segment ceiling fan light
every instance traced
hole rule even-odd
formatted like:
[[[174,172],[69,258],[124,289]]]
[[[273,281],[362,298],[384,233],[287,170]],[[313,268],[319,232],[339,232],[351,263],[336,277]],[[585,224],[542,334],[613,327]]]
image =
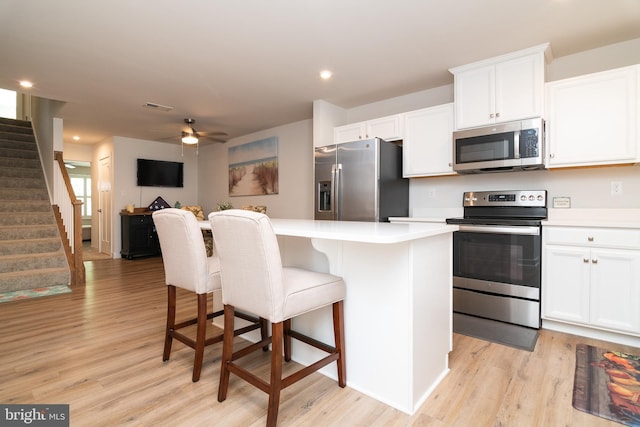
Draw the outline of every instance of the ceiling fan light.
[[[193,144],[197,144],[198,142],[198,138],[192,133],[186,132],[182,132],[182,143],[191,145]]]

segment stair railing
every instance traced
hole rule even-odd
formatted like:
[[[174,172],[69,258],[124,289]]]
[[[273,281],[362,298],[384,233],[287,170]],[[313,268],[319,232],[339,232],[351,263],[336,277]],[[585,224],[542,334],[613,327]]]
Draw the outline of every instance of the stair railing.
[[[82,248],[82,206],[83,202],[76,198],[67,170],[64,164],[63,153],[55,150],[54,155],[55,162],[59,166],[54,169],[54,201],[57,203],[53,205],[55,214],[65,250],[71,274],[71,285],[85,285],[85,269],[83,261]],[[71,233],[66,232],[71,227]]]

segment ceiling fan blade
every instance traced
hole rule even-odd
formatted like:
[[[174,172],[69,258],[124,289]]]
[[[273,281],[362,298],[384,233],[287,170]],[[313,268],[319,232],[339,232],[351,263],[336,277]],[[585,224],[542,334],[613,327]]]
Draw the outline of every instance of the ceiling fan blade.
[[[197,132],[201,135],[206,137],[207,136],[219,136],[224,137],[229,135],[225,132]]]
[[[227,140],[217,136],[209,135],[200,135],[200,136],[202,139],[214,142],[221,143],[226,143],[227,141]]]

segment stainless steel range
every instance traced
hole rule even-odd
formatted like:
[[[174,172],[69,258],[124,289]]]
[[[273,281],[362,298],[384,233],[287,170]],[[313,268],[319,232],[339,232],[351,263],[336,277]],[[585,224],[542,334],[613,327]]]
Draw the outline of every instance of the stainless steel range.
[[[447,223],[460,225],[460,230],[454,233],[453,278],[453,310],[457,313],[538,329],[540,325],[541,249],[541,221],[547,217],[546,190],[518,191],[496,191],[466,192],[463,199],[464,217],[447,219]]]

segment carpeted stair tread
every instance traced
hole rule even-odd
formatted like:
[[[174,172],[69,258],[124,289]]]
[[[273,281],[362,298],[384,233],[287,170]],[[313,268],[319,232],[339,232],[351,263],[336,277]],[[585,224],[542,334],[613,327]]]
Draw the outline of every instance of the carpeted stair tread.
[[[0,148],[9,148],[22,150],[37,151],[37,144],[33,141],[19,141],[11,140],[1,137],[0,138]]]
[[[0,241],[14,240],[16,241],[28,239],[49,238],[54,238],[58,236],[58,229],[56,224],[45,224],[44,225],[0,226]]]
[[[18,119],[14,119],[2,117],[0,117],[0,125],[4,125],[19,126],[31,128],[31,122],[27,120]]]
[[[49,200],[48,191],[44,188],[37,189],[35,188],[28,191],[24,191],[21,189],[0,187],[0,202],[4,200]]]
[[[40,163],[39,159],[33,158],[34,159],[17,158],[0,157],[0,167],[10,167],[30,169],[36,169],[41,171]]]
[[[50,238],[22,239],[0,241],[0,255],[22,254],[26,254],[30,253],[34,254],[48,252],[55,252],[61,248],[61,242],[58,236]]]
[[[14,177],[10,179],[6,178],[2,178],[2,185],[6,188],[16,188],[26,190],[33,189],[33,188],[37,189],[42,187],[43,179],[42,177]]]
[[[51,207],[50,203],[46,200],[4,200],[0,205],[0,213],[8,213],[21,214],[25,212],[51,212]]]
[[[31,142],[31,143],[35,142],[35,138],[32,134],[20,133],[13,132],[9,131],[10,132],[0,130],[0,140],[6,140],[20,142]]]
[[[51,224],[56,222],[52,211],[47,212],[23,212],[19,213],[13,212],[0,212],[0,224],[4,226],[35,225]]]
[[[21,133],[34,134],[31,126],[31,122],[27,121],[20,120],[14,119],[0,118],[0,130],[8,132]]]
[[[68,267],[61,268],[49,268],[32,271],[20,271],[0,274],[0,292],[8,292],[12,291],[60,285],[70,285],[70,275]]]
[[[0,147],[0,156],[9,158],[22,159],[39,159],[39,155],[37,150],[28,150],[16,148],[8,148]]]
[[[0,274],[20,271],[37,270],[52,268],[59,268],[67,266],[66,258],[62,251],[57,251],[55,252],[45,252],[36,254],[8,255],[0,256]]]
[[[0,169],[0,180],[4,183],[10,179],[21,178],[40,179],[44,179],[41,171],[39,168],[21,167],[11,167],[5,166]]]

